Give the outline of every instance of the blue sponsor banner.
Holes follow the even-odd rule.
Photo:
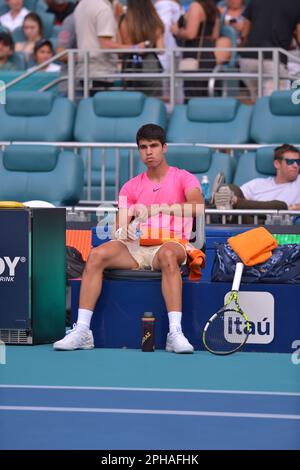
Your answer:
[[[30,329],[30,281],[29,277],[30,269],[30,211],[26,209],[1,209],[0,212],[0,329]]]

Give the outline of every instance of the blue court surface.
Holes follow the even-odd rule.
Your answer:
[[[54,352],[50,345],[29,347],[17,346],[7,347],[7,364],[0,367],[0,449],[129,449],[133,450],[164,449],[300,449],[300,365],[293,365],[290,354],[240,353],[226,357],[217,357],[205,352],[197,352],[192,355],[179,355],[158,351],[146,354],[136,350],[97,349],[90,351]]]

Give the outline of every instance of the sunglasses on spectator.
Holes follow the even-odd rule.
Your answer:
[[[297,163],[299,167],[300,165],[300,159],[292,158],[287,158],[281,157],[277,159],[282,161],[284,160],[288,166],[290,166],[294,164],[295,163]]]

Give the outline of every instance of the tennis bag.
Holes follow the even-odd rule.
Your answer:
[[[81,277],[82,274],[85,266],[85,261],[83,260],[81,252],[74,247],[72,246],[66,246],[66,271],[67,279],[72,279],[76,278]]]
[[[265,262],[254,266],[244,266],[243,277],[243,282],[254,283],[258,282],[267,283],[300,283],[300,244],[289,244],[280,246],[273,250],[272,257]],[[241,261],[237,254],[233,250],[228,243],[215,243],[215,257],[212,269],[211,278],[213,282],[232,282],[235,270],[236,263]]]

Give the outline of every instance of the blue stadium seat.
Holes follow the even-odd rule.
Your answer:
[[[257,100],[253,110],[250,134],[252,141],[257,143],[280,144],[284,142],[292,144],[300,144],[300,106],[293,103],[292,99],[293,91],[274,91],[270,97],[264,97]]]
[[[52,93],[46,92],[43,93],[27,91],[23,92],[13,92],[7,95],[6,101],[5,105],[0,106],[0,141],[8,141],[12,140],[27,141],[71,141],[73,137],[73,128],[75,113],[75,105],[66,98],[55,97]]]
[[[62,151],[57,148],[52,146],[16,145],[9,145],[4,151],[0,151],[0,200],[15,200],[23,202],[29,200],[42,200],[47,201],[57,206],[73,205],[78,202],[82,191],[83,183],[83,167],[82,160],[70,151]]]
[[[38,14],[43,13],[47,11],[48,7],[47,3],[43,0],[37,0],[36,3],[34,11]]]
[[[15,92],[16,91],[37,91],[43,87],[49,84],[58,78],[61,72],[43,72],[37,72],[25,78],[21,81],[16,83],[5,91],[7,95]],[[0,71],[0,78],[4,83],[8,83],[24,74],[24,71]],[[52,93],[58,95],[58,83],[51,88]]]
[[[274,148],[270,147],[264,147],[256,150],[256,152],[246,152],[241,155],[238,160],[236,171],[234,177],[233,183],[240,186],[250,180],[256,178],[264,178],[276,175],[275,169],[273,164],[274,156]]]
[[[5,1],[1,0],[0,1],[0,16],[8,12],[9,9],[8,6]]]
[[[31,12],[35,11],[37,2],[37,0],[24,0],[23,5],[24,3],[24,7],[28,9]]]
[[[184,143],[233,144],[241,144],[249,142],[249,132],[252,107],[241,104],[236,98],[216,98],[191,98],[187,105],[179,105],[175,106],[170,119],[167,134],[167,141],[173,143]]]
[[[25,55],[24,53],[20,51],[21,52],[15,52],[10,56],[9,61],[14,63],[15,67],[16,65],[17,70],[23,70],[23,72],[26,68],[26,62]]]
[[[216,152],[209,148],[199,147],[184,147],[186,148],[178,147],[169,147],[166,157],[169,165],[178,167],[184,169],[197,176],[197,177],[200,182],[203,175],[207,175],[212,186],[212,184],[216,176],[220,172],[224,172],[226,183],[231,183],[233,176],[233,162],[231,157],[227,154],[219,152]]]
[[[164,105],[160,100],[145,96],[142,92],[120,91],[109,91],[107,92],[99,92],[92,98],[88,98],[81,101],[78,106],[74,133],[75,139],[80,142],[107,142],[130,143],[135,141],[136,132],[140,126],[152,122],[164,127],[166,123],[166,110]],[[106,156],[106,187],[105,200],[116,200],[116,153],[114,149],[108,149]],[[92,199],[100,200],[101,176],[101,149],[95,149],[92,153]],[[120,177],[119,182],[120,187],[129,177],[129,150],[122,149],[120,152]],[[85,186],[87,183],[87,152],[83,150],[82,154],[85,164],[86,173],[85,178]],[[83,198],[86,198],[86,189]]]

